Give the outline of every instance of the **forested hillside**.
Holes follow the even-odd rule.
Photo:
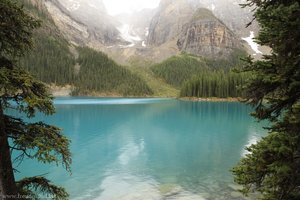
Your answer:
[[[151,67],[151,69],[158,77],[163,79],[169,84],[174,86],[175,87],[180,88],[184,82],[190,79],[194,74],[198,74],[202,72],[203,71],[208,70],[207,64],[202,60],[201,59],[187,54],[183,54],[179,56],[174,56],[162,62]]]
[[[233,73],[231,68],[239,68],[241,64],[240,57],[246,55],[244,51],[237,49],[226,59],[210,59],[196,56],[185,53],[170,58],[160,63],[150,66],[145,67],[146,70],[133,70],[141,67],[124,67],[119,65],[111,59],[105,54],[86,47],[76,47],[70,44],[56,26],[43,4],[38,2],[34,6],[30,0],[22,0],[26,8],[35,16],[41,20],[42,27],[35,32],[34,43],[34,50],[19,61],[22,65],[39,79],[49,84],[53,84],[57,86],[71,85],[74,89],[71,94],[76,95],[126,96],[176,96],[180,89],[180,96],[213,97],[235,97],[243,95],[238,89],[244,82],[247,76]]]
[[[66,40],[57,28],[44,8],[37,5],[34,6],[30,1],[24,0],[23,1],[25,8],[29,11],[37,18],[41,20],[42,27],[34,33],[34,48],[32,52],[21,59],[20,64],[24,67],[39,79],[49,84],[53,84],[61,86],[66,85],[71,85],[75,86],[75,90],[73,91],[73,95],[87,95],[91,94],[125,96],[147,96],[152,95],[152,91],[145,82],[145,81],[125,68],[117,64],[109,58],[104,53],[98,52],[92,49],[79,47],[76,49]],[[70,50],[71,48],[75,50],[75,53]]]
[[[49,35],[44,35],[38,32],[36,32],[34,40],[34,47],[33,51],[21,59],[21,64],[39,79],[47,83],[54,83],[58,85],[63,85],[72,83],[74,80],[74,70],[75,60],[72,54],[69,52],[68,43],[67,41],[61,38]]]
[[[235,49],[231,55],[226,59],[207,59],[205,60],[210,70],[204,71],[199,74],[194,75],[193,78],[184,83],[181,89],[180,96],[183,97],[216,97],[220,98],[235,97],[240,97],[244,96],[243,87],[250,75],[249,73],[237,73],[232,69],[240,69],[244,63],[241,58],[246,57],[246,52],[239,49]]]
[[[39,79],[47,83],[54,83],[58,85],[63,85],[71,83],[73,80],[73,70],[75,62],[73,55],[69,52],[69,44],[60,33],[51,18],[47,13],[44,7],[40,4],[33,5],[31,1],[26,0],[22,0],[22,4],[24,4],[25,9],[29,11],[33,15],[41,21],[41,28],[37,29],[34,33],[34,46],[33,51],[27,54],[20,60],[20,64],[28,70]]]
[[[110,59],[109,60],[108,56],[100,52],[97,52],[89,48],[85,47],[79,47],[78,50],[79,54],[78,63],[81,66],[79,74],[75,77],[75,81],[74,83],[77,88],[76,93],[84,94],[92,91],[109,94],[120,94],[124,96],[139,96],[150,95],[153,93],[152,91],[145,82],[145,81],[125,68],[120,66]]]
[[[243,73],[241,74],[231,71],[227,72],[223,70],[215,70],[211,71],[206,71],[193,77],[190,81],[185,82],[181,90],[180,97],[216,97],[220,98],[235,97],[243,97],[243,92],[242,87],[245,83],[247,78],[248,78],[248,74]]]
[[[180,95],[182,97],[218,97],[222,98],[231,97],[241,97],[243,93],[241,88],[244,84],[249,75],[242,73],[236,73],[231,69],[239,69],[242,64],[241,57],[245,56],[245,51],[237,50],[227,59],[214,59],[201,58],[186,54],[172,57],[162,62],[151,67],[152,71],[160,78],[164,80],[168,83],[181,90]]]

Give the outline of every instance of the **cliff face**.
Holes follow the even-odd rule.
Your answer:
[[[190,19],[191,15],[194,11],[190,4],[186,4],[186,0],[163,0],[160,4],[159,8],[156,14],[153,18],[150,25],[149,30],[149,34],[147,42],[150,46],[158,46],[163,44],[169,41],[176,40],[179,34],[181,33],[183,25]]]
[[[78,0],[74,1],[58,0],[63,7],[67,9],[69,14],[74,20],[82,23],[87,26],[90,36],[97,40],[106,45],[110,45],[119,42],[118,39],[119,32],[115,27],[117,22],[110,16],[109,16],[103,3],[101,0]]]
[[[202,8],[198,9],[192,18],[188,23],[183,26],[181,34],[177,42],[178,48],[183,51],[193,54],[198,55],[209,57],[225,57],[229,56],[233,49],[239,47],[239,40],[235,36],[233,32],[231,31],[207,9]]]
[[[117,61],[126,65],[128,60],[139,58],[156,62],[163,60],[182,51],[205,57],[225,57],[230,54],[233,49],[241,47],[241,37],[245,37],[249,35],[249,30],[243,29],[246,23],[252,20],[249,14],[244,16],[242,12],[249,12],[248,10],[244,10],[237,4],[246,0],[161,0],[159,7],[154,10],[145,10],[129,14],[122,14],[118,16],[109,16],[103,3],[102,0],[23,0],[30,1],[38,7],[45,7],[49,13],[50,18],[54,21],[60,32],[72,43],[82,46],[87,46],[105,52]]]
[[[86,1],[82,0],[75,1],[53,0],[44,0],[48,11],[51,15],[55,23],[67,39],[76,44],[90,46],[99,49],[103,48],[104,46],[111,45],[124,42],[119,37],[119,31],[115,28],[114,22],[106,12],[105,8],[101,1],[90,0]]]
[[[45,5],[52,18],[55,23],[55,24],[60,30],[65,37],[66,38],[73,43],[78,44],[83,44],[88,41],[89,35],[88,29],[87,26],[80,22],[73,19],[72,18],[66,9],[56,0],[51,0],[49,1],[45,1]]]
[[[174,47],[174,45],[169,45],[173,42],[178,50],[201,56],[210,57],[225,57],[229,55],[234,48],[240,47],[239,41],[232,31],[230,31],[224,23],[214,16],[212,12],[205,8],[201,8],[197,9],[197,6],[189,0],[178,0],[174,1],[170,0],[166,0],[161,3],[158,11],[151,23],[149,32],[148,43],[150,46],[155,47],[159,46],[161,48],[166,45]]]
[[[253,16],[252,9],[247,7],[242,9],[241,5],[247,3],[247,0],[200,0],[202,1],[196,0],[188,0],[194,7],[198,7],[206,8],[212,11],[215,16],[219,19],[231,30],[237,35],[240,37],[243,37],[248,36],[250,31],[252,31],[257,32],[259,28],[257,23],[255,21],[250,27],[246,28],[246,26],[253,18]]]

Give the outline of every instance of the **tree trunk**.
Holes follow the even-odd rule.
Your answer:
[[[1,99],[0,101],[0,199],[9,199],[9,200],[13,199],[17,199],[18,192],[17,189],[14,176],[11,158],[10,149],[9,147],[7,134],[5,130],[5,126],[3,108],[2,110]]]

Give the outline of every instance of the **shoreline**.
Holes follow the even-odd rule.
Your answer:
[[[202,102],[240,102],[244,99],[241,98],[235,97],[222,98],[214,97],[205,97],[207,98],[199,97],[181,97],[177,98],[178,100],[185,101]]]
[[[49,85],[50,91],[51,94],[55,97],[88,97],[109,98],[167,98],[176,99],[182,101],[203,102],[240,102],[245,99],[243,99],[238,97],[218,98],[220,97],[186,97],[166,96],[146,96],[148,95],[142,96],[123,96],[117,93],[110,92],[104,93],[92,92],[86,93],[84,92],[77,95],[71,95],[72,90],[74,86],[68,85],[62,86],[58,86],[51,84],[53,85]]]
[[[176,97],[158,96],[121,96],[113,95],[115,96],[109,95],[77,95],[73,96],[69,95],[64,96],[62,95],[54,95],[55,98],[64,97],[77,97],[96,98],[134,98],[132,99],[137,98],[135,99],[141,98],[156,99],[154,98],[170,99],[174,99],[180,101],[199,102],[240,102],[244,99],[240,98],[219,98],[213,97],[207,98],[189,97]]]

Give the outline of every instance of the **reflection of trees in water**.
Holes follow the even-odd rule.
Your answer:
[[[149,155],[149,164],[158,178],[163,180],[165,178],[176,182],[180,182],[184,181],[188,184],[192,182],[201,182],[201,178],[212,176],[221,176],[225,178],[230,176],[229,170],[235,162],[239,159],[241,150],[245,144],[248,136],[247,127],[250,127],[252,121],[248,115],[250,109],[239,103],[215,103],[203,102],[199,103],[187,102],[181,102],[175,109],[169,110],[159,118],[150,119],[155,126],[151,128],[151,134],[145,134],[146,147],[147,155]],[[163,116],[170,116],[168,118]]]
[[[73,166],[73,174],[71,178],[63,177],[58,169],[51,169],[51,175],[57,182],[67,186],[72,194],[77,195],[94,188],[97,194],[101,193],[99,186],[111,176],[115,178],[114,174],[127,174],[131,177],[138,177],[138,181],[146,181],[152,180],[159,184],[173,184],[181,187],[183,191],[192,191],[223,194],[228,184],[231,179],[230,170],[240,157],[242,149],[247,143],[254,129],[259,135],[261,130],[254,126],[251,119],[248,115],[250,108],[238,103],[183,102],[182,101],[171,100],[148,104],[118,105],[63,105],[57,106],[57,115],[45,120],[62,127],[72,140]],[[124,178],[127,185],[134,186],[134,180]]]

